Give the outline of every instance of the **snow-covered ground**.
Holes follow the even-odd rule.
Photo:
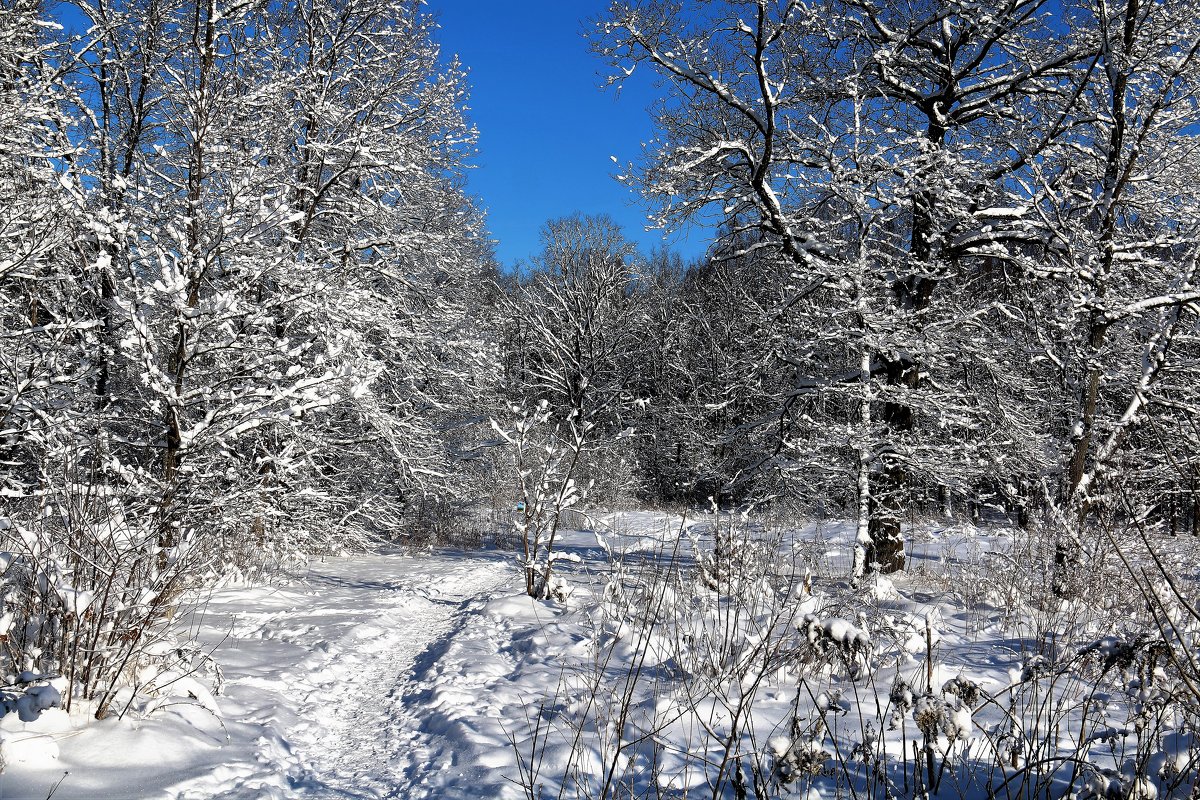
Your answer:
[[[430,688],[421,678],[459,628],[490,597],[515,584],[515,571],[510,561],[455,552],[410,556],[393,552],[313,563],[307,573],[284,585],[220,590],[198,608],[191,621],[223,670],[224,684],[217,698],[209,698],[198,684],[180,681],[177,695],[146,715],[133,710],[122,718],[90,724],[54,709],[27,726],[10,714],[3,722],[11,760],[0,779],[0,798],[45,798],[54,786],[54,798],[182,798],[417,797],[408,787],[425,779],[429,759],[445,748],[436,731],[423,728],[420,709]]]
[[[1110,622],[1127,614],[1131,594],[1102,586],[1082,601],[1051,603],[1033,566],[1047,563],[1021,536],[954,525],[927,525],[911,533],[909,571],[855,590],[846,583],[851,526],[743,524],[732,518],[609,514],[560,541],[571,596],[556,602],[525,598],[511,552],[385,553],[321,561],[282,585],[219,590],[196,610],[189,623],[222,668],[225,682],[212,698],[200,680],[178,680],[153,709],[137,703],[123,718],[88,724],[54,709],[30,725],[3,720],[7,768],[0,778],[0,798],[247,798],[510,798],[568,796],[691,796],[736,796],[742,781],[751,796],[913,796],[934,780],[945,797],[985,797],[988,783],[1014,793],[1092,786],[1095,794],[1135,788],[1120,774],[1139,758],[1158,758],[1157,792],[1186,795],[1196,774],[1196,744],[1169,696],[1170,682],[1149,649],[1122,651],[1134,626]],[[1114,653],[1130,659],[1116,670],[1107,660]]]

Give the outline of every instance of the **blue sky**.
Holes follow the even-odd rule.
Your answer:
[[[479,155],[469,176],[469,188],[486,209],[499,260],[509,267],[539,251],[538,232],[544,221],[578,211],[585,214],[608,213],[645,252],[665,243],[660,232],[645,232],[646,213],[630,190],[611,177],[617,170],[611,155],[623,164],[640,156],[641,144],[653,135],[648,109],[656,93],[647,76],[627,85],[619,95],[613,90],[601,90],[606,64],[592,53],[580,33],[607,9],[607,0],[428,0],[427,8],[438,16],[442,29],[439,36],[445,53],[457,53],[470,71],[470,117],[479,129]],[[707,242],[703,232],[686,238],[678,233],[667,238],[665,245],[687,257],[702,255]]]

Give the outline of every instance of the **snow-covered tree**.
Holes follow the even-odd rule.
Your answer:
[[[610,218],[575,216],[547,222],[542,232],[542,250],[506,305],[514,323],[513,335],[520,342],[516,378],[529,394],[542,396],[565,413],[594,416],[613,410],[619,404],[629,362],[626,357],[636,338],[629,322],[633,319],[633,295],[637,253]]]
[[[471,401],[492,395],[498,375],[495,345],[490,343],[486,293],[492,266],[483,238],[482,217],[461,190],[464,169],[476,137],[464,114],[465,76],[454,60],[442,67],[433,19],[415,1],[359,0],[349,3],[313,2],[280,9],[277,23],[281,42],[274,67],[286,88],[280,159],[288,165],[287,184],[295,217],[289,231],[296,257],[321,273],[331,290],[324,318],[311,321],[333,335],[328,347],[352,367],[362,387],[314,429],[302,485],[319,490],[303,501],[331,503],[341,520],[398,522],[407,508],[469,487],[466,464],[482,414]],[[369,475],[356,468],[365,458],[374,466]]]
[[[0,495],[2,653],[6,673],[62,674],[73,696],[96,700],[103,715],[123,681],[155,660],[147,646],[168,637],[180,593],[232,564],[251,566],[400,532],[411,497],[460,491],[477,477],[464,464],[484,427],[472,399],[492,395],[496,374],[485,326],[493,323],[485,291],[492,266],[479,215],[462,191],[462,173],[475,136],[464,116],[463,71],[440,60],[432,21],[417,2],[365,0],[225,4],[210,0],[85,0],[77,5],[91,28],[71,37],[43,17],[42,3],[8,2],[0,14]],[[186,646],[160,649],[185,659]]]
[[[1176,354],[1195,333],[1198,307],[1196,225],[1200,201],[1197,189],[1196,131],[1200,118],[1200,20],[1185,2],[1144,3],[1132,0],[1121,3],[1081,3],[1067,15],[1074,38],[1095,55],[1089,64],[1088,79],[1069,121],[1070,134],[1048,150],[1031,175],[1027,189],[1048,243],[1048,257],[1034,268],[1046,313],[1041,320],[1048,358],[1056,365],[1062,387],[1071,401],[1054,419],[1062,435],[1061,485],[1046,491],[1059,500],[1067,538],[1058,555],[1060,567],[1077,560],[1091,512],[1107,504],[1104,497],[1125,482],[1118,459],[1139,443],[1139,430],[1149,419],[1191,416],[1192,402],[1185,387],[1197,381],[1194,360]],[[1144,451],[1149,459],[1170,459],[1178,448],[1167,442]],[[1143,447],[1153,440],[1153,430],[1140,437]]]
[[[86,255],[78,245],[82,222],[82,188],[62,166],[75,155],[66,133],[69,126],[68,97],[55,64],[63,58],[62,49],[47,40],[39,3],[11,3],[0,16],[0,495],[6,499],[3,520],[13,510],[34,504],[48,463],[72,447],[88,402],[80,398],[91,372],[87,342],[95,326],[88,299],[94,287],[85,268]]]
[[[99,394],[106,408],[121,394],[109,425],[126,460],[143,465],[153,461],[165,527],[180,524],[173,514],[206,519],[211,541],[228,554],[322,547],[332,527],[342,542],[399,525],[409,495],[450,486],[450,464],[475,435],[461,426],[474,417],[461,403],[489,379],[487,349],[470,319],[488,261],[479,216],[460,190],[461,172],[475,137],[463,114],[463,72],[454,64],[441,66],[431,18],[416,3],[385,0],[220,7],[212,2],[97,2],[87,6],[99,44],[89,58],[85,97],[95,97],[95,169],[100,175],[95,229],[105,278]],[[357,468],[365,459],[377,465],[369,474]]]
[[[786,375],[776,367],[772,354],[779,352],[784,333],[774,313],[783,297],[786,281],[754,253],[736,258],[714,258],[693,268],[681,277],[670,294],[664,286],[658,305],[670,304],[670,315],[662,322],[664,350],[648,359],[659,375],[651,390],[639,393],[648,399],[647,419],[639,423],[650,440],[645,468],[653,467],[666,498],[702,504],[740,502],[776,494],[779,471],[762,468],[774,461],[780,447],[778,422],[788,388]]]
[[[782,325],[796,324],[798,350],[778,354],[795,373],[799,394],[835,389],[844,412],[854,406],[847,452],[856,452],[857,490],[865,524],[860,539],[859,572],[875,562],[890,570],[903,564],[899,519],[912,482],[958,485],[965,458],[921,448],[927,423],[967,433],[986,409],[973,408],[953,381],[962,369],[944,357],[964,344],[954,341],[955,318],[971,319],[975,310],[952,305],[943,284],[970,281],[986,259],[1008,254],[1031,238],[1023,225],[1009,224],[1021,199],[1008,190],[1014,176],[1062,132],[1061,108],[1071,102],[1080,50],[1061,44],[1045,21],[1039,0],[999,4],[851,2],[834,4],[753,2],[615,3],[597,35],[596,48],[624,75],[641,66],[663,77],[672,95],[656,114],[660,135],[630,178],[659,210],[658,221],[667,226],[717,208],[727,221],[727,245],[776,259],[793,273],[776,314]],[[803,343],[806,324],[818,339],[855,343],[837,364],[825,364]]]
[[[531,265],[530,271],[502,301],[508,321],[508,378],[513,398],[534,404],[545,400],[555,420],[572,419],[587,430],[580,472],[603,482],[598,492],[612,498],[633,496],[628,482],[634,473],[630,449],[616,446],[616,437],[628,427],[627,417],[635,399],[631,393],[634,372],[644,340],[639,336],[639,255],[611,218],[574,216],[547,222],[542,232],[543,249]]]

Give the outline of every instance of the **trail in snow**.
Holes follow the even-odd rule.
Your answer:
[[[495,588],[499,580],[495,563],[467,564],[461,571],[445,575],[434,585],[395,590],[403,600],[369,623],[356,626],[339,651],[344,655],[319,673],[320,687],[310,695],[304,724],[293,730],[298,748],[313,757],[312,778],[302,783],[305,797],[406,797],[408,757],[417,734],[408,715],[396,713],[403,707],[417,658],[452,632],[456,618],[476,597]]]
[[[703,519],[683,542],[684,521],[647,513],[614,515],[603,534],[567,530],[559,541],[570,596],[541,602],[523,595],[511,556],[496,552],[373,555],[329,560],[284,585],[223,589],[201,608],[195,629],[222,666],[227,680],[217,709],[179,683],[151,700],[139,700],[123,718],[92,722],[53,708],[32,724],[6,716],[0,800],[201,799],[521,800],[533,793],[591,795],[615,777],[630,792],[681,797],[715,784],[712,756],[731,742],[722,714],[740,701],[741,661],[727,656],[764,640],[757,605],[725,605],[727,595],[685,589],[676,576],[659,571],[667,558],[689,570],[699,554],[711,552],[711,524]],[[1024,590],[1010,568],[995,574],[991,554],[1007,552],[1007,535],[934,528],[917,540],[913,557],[938,567],[876,581],[867,593],[848,592],[840,563],[853,544],[852,524],[797,528],[781,552],[815,579],[801,596],[788,584],[768,601],[793,604],[834,626],[856,625],[871,636],[869,688],[966,678],[994,696],[1002,692],[1036,705],[1041,689],[1018,680],[1037,644],[1011,629],[1031,630],[1024,615],[1014,624],[992,601]],[[835,662],[811,662],[804,630],[785,624],[779,628],[780,666],[763,674],[740,744],[747,753],[802,724],[825,725],[820,699],[849,689],[849,673]],[[862,730],[883,731],[892,712],[876,706],[869,690],[826,735],[846,750],[861,746]],[[904,726],[878,734],[879,758],[894,782],[908,779]],[[985,703],[975,710],[974,731],[1007,730],[1020,715],[1036,728],[1040,712],[1011,714]],[[808,797],[845,795],[844,765],[828,761],[819,782],[796,784]],[[1126,679],[1113,672],[1109,684],[1078,684],[1087,696],[1127,697]],[[1120,769],[1112,743],[1099,739],[1085,745],[1090,763]],[[1176,729],[1164,757],[1196,753],[1192,733]],[[22,747],[61,747],[61,753],[24,761],[11,757]],[[648,626],[645,603],[670,603],[662,624]],[[930,632],[938,634],[936,663],[923,664]],[[1111,630],[1108,616],[1083,617],[1098,633]],[[1127,701],[1114,701],[1103,715],[1132,714]],[[1075,711],[1067,711],[1063,728],[1083,729]],[[1191,545],[1183,543],[1179,563],[1196,563]],[[1018,601],[1018,615],[1042,613]],[[969,581],[983,584],[969,595],[960,587]],[[757,596],[762,584],[744,584]]]
[[[209,611],[217,620],[228,614],[231,635],[215,655],[226,667],[226,717],[261,727],[253,759],[231,764],[179,784],[168,796],[183,800],[279,797],[326,798],[384,798],[412,796],[411,777],[420,771],[420,754],[444,750],[445,744],[432,744],[437,732],[421,730],[421,712],[406,707],[422,690],[413,681],[414,666],[422,655],[453,634],[457,622],[474,604],[479,605],[513,575],[510,563],[456,555],[446,556],[374,556],[335,560],[314,566],[305,579],[255,604],[241,597],[218,598]]]
[[[57,752],[7,764],[0,774],[1,800],[97,800],[101,798],[176,800],[278,800],[302,798],[450,800],[523,798],[515,754],[541,750],[530,729],[530,705],[556,696],[565,667],[588,662],[589,634],[567,624],[568,606],[526,598],[510,553],[496,551],[444,552],[417,554],[382,553],[321,561],[284,584],[223,588],[197,607],[187,627],[220,666],[226,680],[214,703],[198,682],[174,684],[151,701],[131,703],[125,715],[96,722],[84,714],[47,713],[35,723],[16,725],[16,714],[6,717],[5,744],[47,745]],[[561,546],[582,558],[561,568],[566,575],[602,562],[595,535],[566,535]]]

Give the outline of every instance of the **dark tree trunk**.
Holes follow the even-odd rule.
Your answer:
[[[877,563],[879,571],[886,574],[903,569],[905,565],[904,543],[901,531],[909,484],[908,472],[899,458],[893,453],[883,453],[883,468],[875,475],[868,532],[872,542],[867,561],[868,568]],[[885,373],[887,385],[916,389],[918,381],[918,366],[912,359],[900,358],[879,358],[879,367]],[[898,402],[885,402],[881,411],[881,418],[892,436],[901,436],[914,430],[915,419],[911,407]]]
[[[1191,533],[1195,536],[1200,536],[1200,486],[1194,477],[1190,493],[1191,505]]]
[[[867,562],[868,570],[876,563],[880,572],[889,574],[905,567],[904,545],[901,528],[908,492],[909,475],[903,464],[894,453],[883,453],[883,468],[875,478],[868,532],[871,539]],[[912,197],[912,222],[909,247],[912,263],[919,265],[931,265],[934,257],[933,246],[935,223],[936,198],[931,192],[919,191]],[[928,309],[938,281],[928,275],[912,274],[897,279],[892,286],[898,307],[909,315]],[[913,358],[902,354],[895,356],[877,353],[879,368],[885,373],[887,385],[917,389],[919,382],[919,366]],[[946,130],[940,116],[949,105],[949,89],[944,89],[942,95],[931,99],[921,107],[927,118],[925,137],[933,149],[944,146]],[[915,420],[911,407],[902,403],[888,401],[882,406],[881,417],[891,435],[898,438],[914,430]],[[947,87],[952,79],[946,74]]]

